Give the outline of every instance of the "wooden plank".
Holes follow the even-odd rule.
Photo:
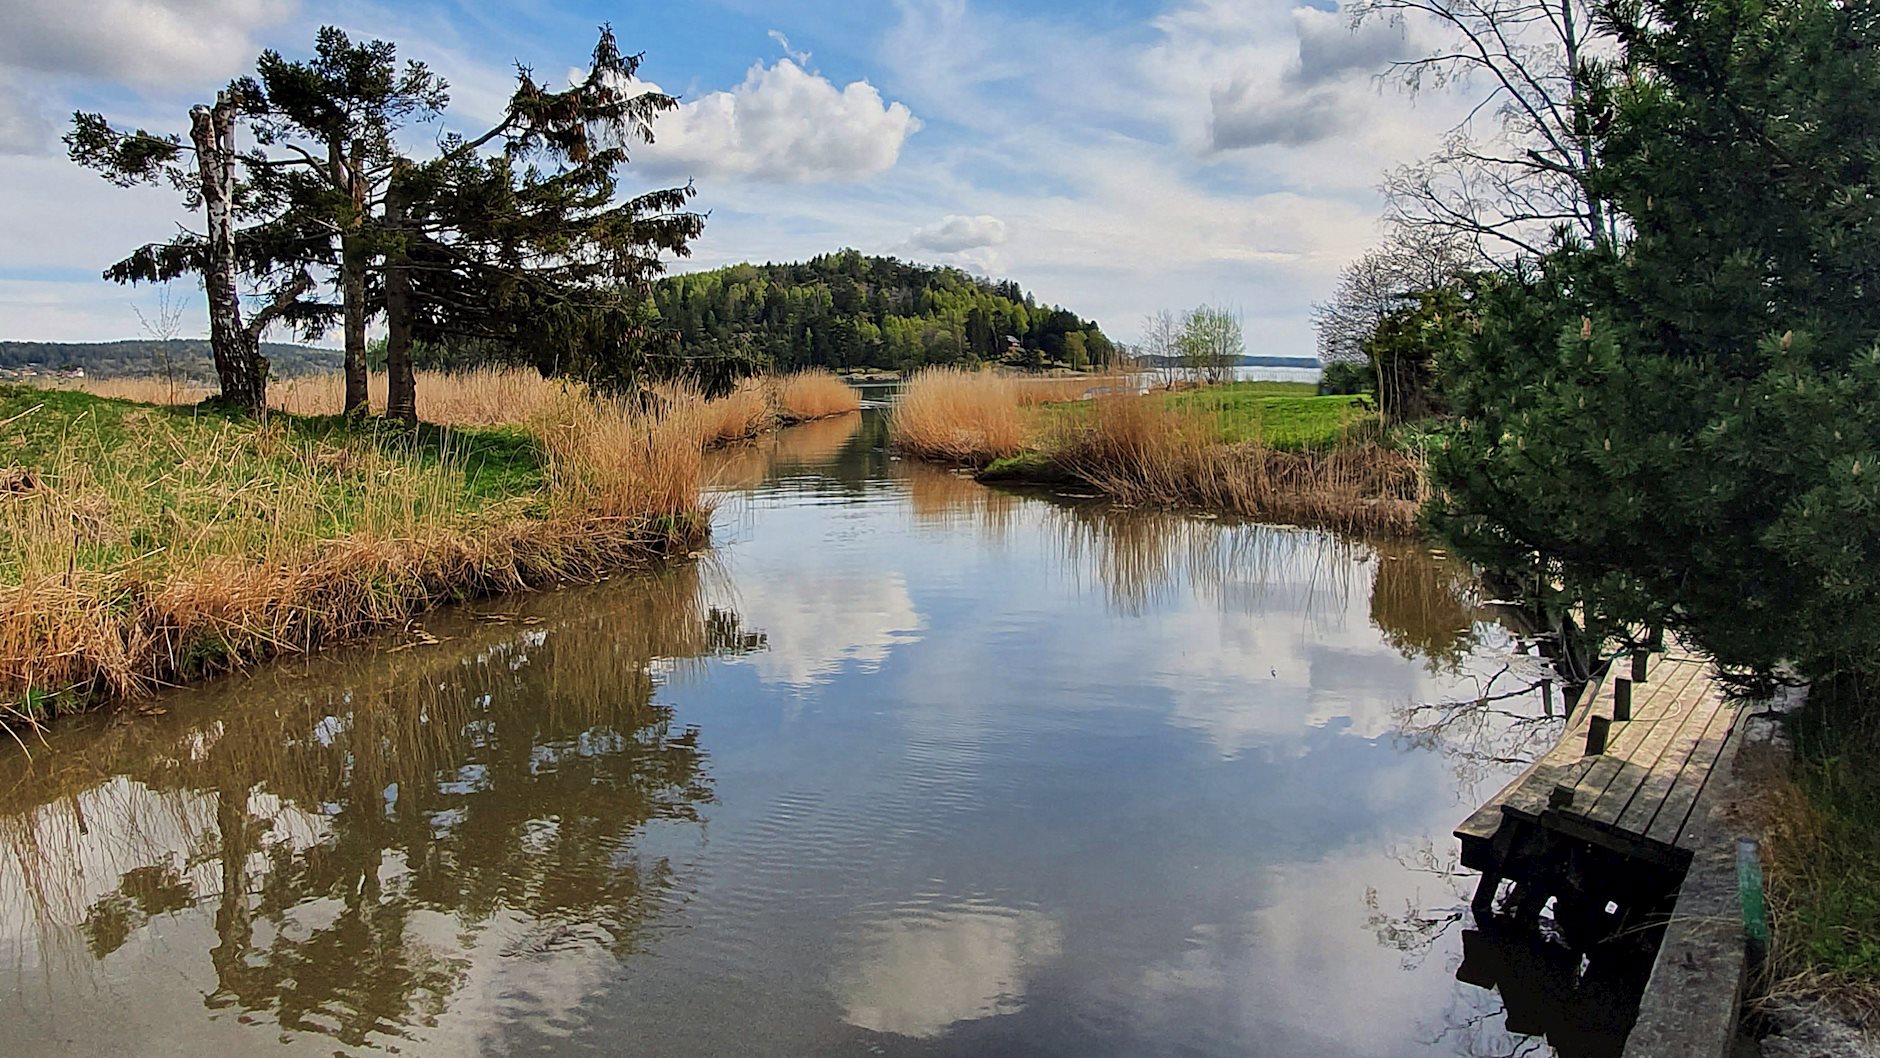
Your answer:
[[[1620,777],[1628,774],[1628,766],[1670,710],[1664,703],[1675,700],[1675,688],[1688,680],[1688,673],[1681,682],[1677,672],[1646,688],[1633,720],[1614,725],[1617,730],[1605,754],[1591,761],[1575,784],[1573,804],[1566,810],[1586,816]]]
[[[1717,708],[1703,737],[1693,748],[1686,766],[1680,773],[1680,779],[1665,798],[1645,834],[1649,840],[1675,846],[1693,805],[1708,782],[1722,749],[1735,725],[1740,710],[1735,703],[1723,701],[1720,690],[1713,685],[1713,693],[1717,698]]]
[[[1688,724],[1665,750],[1659,766],[1640,788],[1620,815],[1615,825],[1621,829],[1648,835],[1666,799],[1686,780],[1685,771],[1720,711],[1725,711],[1715,680],[1706,679],[1697,683],[1684,697],[1690,699],[1693,723]],[[1701,774],[1688,777],[1698,781],[1701,787]]]
[[[1660,765],[1665,751],[1694,712],[1685,696],[1691,684],[1702,677],[1702,666],[1679,664],[1676,671],[1664,674],[1628,728],[1625,739],[1617,746],[1614,758],[1580,785],[1584,793],[1577,792],[1572,811],[1597,825],[1612,826],[1648,775]]]

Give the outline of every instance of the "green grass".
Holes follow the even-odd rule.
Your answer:
[[[1793,827],[1794,845],[1777,850],[1774,868],[1782,893],[1777,945],[1791,955],[1791,970],[1830,975],[1870,991],[1880,989],[1880,796],[1880,705],[1873,688],[1845,678],[1817,681],[1810,690],[1809,705],[1796,717],[1794,777],[1811,815],[1805,826]]]
[[[1240,443],[1257,440],[1273,448],[1292,450],[1327,447],[1337,442],[1353,425],[1372,417],[1364,397],[1343,395],[1319,396],[1311,383],[1247,381],[1163,395],[1162,399],[1172,408],[1197,410],[1213,419],[1223,443]],[[1088,401],[1046,405],[1043,414],[1072,417],[1088,413]]]
[[[255,553],[285,540],[339,539],[361,528],[430,522],[450,524],[475,517],[495,504],[540,493],[546,485],[538,447],[524,430],[512,428],[455,429],[427,426],[411,429],[378,421],[350,428],[339,418],[271,415],[264,425],[206,408],[167,408],[70,392],[0,385],[0,466],[28,470],[48,493],[69,505],[73,528],[64,534],[68,561],[77,569],[111,570],[133,565],[154,575],[183,555]],[[15,582],[29,570],[45,565],[52,541],[44,517],[16,525],[0,545],[0,583]]]

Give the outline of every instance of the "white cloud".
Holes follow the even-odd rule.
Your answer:
[[[734,177],[791,183],[854,180],[880,174],[895,166],[905,140],[922,126],[905,104],[886,101],[869,81],[854,81],[841,88],[787,58],[768,66],[753,64],[740,86],[689,100],[655,124],[656,144],[641,151],[640,159],[656,170],[706,177]]]
[[[36,94],[24,88],[0,69],[0,154],[43,154],[51,150],[57,143],[55,131],[46,107]]]
[[[259,51],[254,36],[256,30],[294,15],[298,5],[292,0],[91,0],[79,6],[65,0],[10,0],[0,7],[0,63],[46,72],[91,76],[149,84],[201,78],[206,73],[247,65]]]
[[[734,659],[733,663],[750,664],[765,681],[804,689],[823,682],[852,662],[865,671],[879,668],[894,647],[918,639],[925,625],[902,578],[805,569],[787,582],[750,586],[726,605],[740,615],[746,627],[761,629],[767,634],[766,650]]]
[[[1005,223],[997,217],[983,214],[974,216],[952,214],[945,217],[938,224],[917,229],[911,237],[912,244],[917,247],[942,253],[952,253],[1001,245],[1006,241],[1007,231]]]
[[[936,1038],[956,1023],[1016,1012],[1023,1007],[1028,977],[1062,954],[1062,930],[1055,921],[1038,912],[978,906],[936,911],[927,908],[875,925],[855,963],[836,983],[844,1003],[844,1020],[861,1028],[917,1038]]]
[[[1271,146],[1302,146],[1339,137],[1355,126],[1378,121],[1377,106],[1366,106],[1374,78],[1387,72],[1394,61],[1408,57],[1417,51],[1405,22],[1374,19],[1353,28],[1345,14],[1301,6],[1290,11],[1297,48],[1288,63],[1276,67],[1268,63],[1247,67],[1252,70],[1279,70],[1278,74],[1239,72],[1210,90],[1210,146],[1216,150]]]

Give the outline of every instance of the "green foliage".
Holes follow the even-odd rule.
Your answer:
[[[1386,420],[1393,422],[1416,420],[1441,410],[1435,387],[1436,365],[1469,339],[1473,324],[1465,292],[1451,287],[1441,287],[1418,292],[1384,317],[1361,343],[1378,386],[1378,402]]]
[[[988,282],[956,269],[925,266],[848,250],[795,264],[736,265],[711,271],[671,276],[656,284],[655,301],[660,318],[677,334],[681,349],[701,354],[722,354],[764,361],[778,369],[888,367],[910,370],[929,365],[1005,362],[1034,368],[1081,357],[1091,366],[1106,366],[1115,360],[1115,347],[1096,325],[1060,308],[1043,308],[1013,282]]]
[[[1366,364],[1350,361],[1336,361],[1323,366],[1318,391],[1321,395],[1355,395],[1370,392],[1375,388],[1375,375]]]
[[[1880,482],[1880,187],[1880,24],[1870,6],[1817,0],[1653,0],[1602,5],[1626,54],[1593,97],[1604,133],[1592,181],[1631,223],[1632,238],[1616,249],[1562,245],[1534,266],[1480,285],[1472,303],[1476,331],[1443,366],[1444,390],[1458,421],[1432,462],[1440,492],[1431,517],[1479,558],[1565,587],[1569,598],[1586,601],[1595,627],[1662,619],[1726,664],[1764,672],[1790,661],[1809,673],[1879,670],[1880,583],[1870,557],[1880,553]]]

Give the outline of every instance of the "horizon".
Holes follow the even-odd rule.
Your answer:
[[[15,12],[0,51],[0,177],[14,193],[12,220],[0,236],[0,338],[23,341],[134,340],[159,290],[108,284],[98,273],[142,243],[165,237],[188,216],[167,189],[118,189],[66,159],[59,138],[73,109],[101,109],[159,133],[183,128],[188,106],[252,67],[264,47],[304,58],[320,24],[397,43],[400,58],[425,61],[451,82],[452,105],[440,127],[406,129],[409,144],[497,112],[518,63],[555,82],[584,67],[597,25],[610,20],[625,50],[646,53],[641,79],[682,99],[625,169],[624,192],[693,181],[708,221],[691,257],[669,262],[670,272],[700,271],[748,261],[797,261],[847,248],[1009,280],[1133,343],[1144,314],[1206,303],[1236,308],[1245,320],[1249,355],[1315,355],[1310,306],[1329,297],[1339,269],[1377,240],[1384,171],[1426,153],[1463,113],[1459,95],[1437,90],[1415,99],[1378,81],[1391,60],[1415,51],[1416,26],[1373,23],[1353,32],[1339,6],[1281,0],[1008,4],[913,0],[890,4],[719,1],[678,11],[618,12],[584,1],[503,13],[448,4],[350,3],[322,9],[291,2],[122,0],[128,10],[102,29],[70,26],[59,6],[32,0]],[[198,292],[176,283],[189,300],[183,335],[207,333]]]

